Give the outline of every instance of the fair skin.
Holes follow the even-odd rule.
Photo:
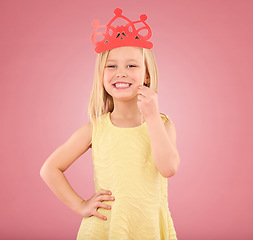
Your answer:
[[[164,125],[160,115],[158,103],[158,96],[152,89],[143,85],[144,80],[142,77],[143,72],[147,73],[144,65],[143,67],[143,58],[142,53],[139,48],[130,46],[115,48],[109,52],[104,73],[104,79],[103,81],[105,89],[112,97],[114,102],[114,108],[111,114],[111,120],[114,125],[124,127],[132,127],[140,125],[140,117],[142,114],[148,126],[148,130],[151,141],[151,145],[154,158],[158,171],[166,178],[173,176],[176,172],[180,164],[180,160],[176,145],[176,132],[174,124],[167,121]],[[117,82],[122,82],[131,83],[131,87],[124,89],[117,89],[112,85]],[[148,75],[144,75],[143,78],[147,79]]]
[[[115,48],[110,51],[108,56],[104,71],[104,77],[103,81],[105,89],[113,98],[114,104],[114,109],[111,115],[111,121],[116,124],[118,122],[121,126],[125,127],[129,127],[134,126],[141,124],[140,120],[141,118],[141,113],[137,105],[138,97],[138,86],[143,84],[143,79],[142,75],[145,70],[145,66],[143,66],[143,58],[142,53],[140,49],[136,47],[127,46],[125,47]],[[132,84],[129,88],[120,90],[115,88],[112,84],[118,81],[121,82],[127,82]],[[149,76],[145,75],[145,79]]]
[[[95,193],[91,198],[86,201],[77,194],[70,185],[65,176],[64,173],[73,163],[77,159],[89,149],[91,140],[92,132],[92,124],[88,122],[74,132],[70,138],[63,144],[56,149],[47,159],[40,170],[40,174],[42,178],[55,195],[64,203],[71,209],[80,215],[86,217],[95,216],[104,220],[104,216],[97,212],[97,208],[104,208],[109,210],[110,206],[102,202],[105,201],[114,201],[110,195],[111,193],[107,190],[102,189]]]
[[[114,105],[114,109],[111,115],[111,120],[114,125],[121,127],[132,127],[140,125],[140,116],[143,115],[148,127],[154,159],[158,170],[165,177],[170,177],[174,175],[179,165],[179,156],[176,147],[176,131],[173,123],[168,123],[163,124],[159,112],[157,94],[151,89],[142,85],[143,81],[142,74],[143,70],[142,61],[142,54],[139,48],[131,47],[122,47],[113,49],[109,52],[108,59],[114,61],[107,61],[104,74],[104,86],[107,92],[113,97]],[[89,199],[85,200],[76,193],[70,185],[65,176],[64,173],[77,159],[89,149],[92,136],[92,125],[90,121],[74,132],[70,138],[50,155],[41,168],[40,173],[42,178],[57,197],[74,211],[84,217],[94,216],[106,220],[103,215],[97,212],[97,208],[104,208],[110,210],[110,205],[104,204],[103,201],[115,201],[109,190],[101,189]],[[117,81],[128,82],[132,84],[128,89],[115,89],[112,84]],[[128,58],[134,58],[136,61],[129,61]],[[145,75],[145,79],[149,76]]]

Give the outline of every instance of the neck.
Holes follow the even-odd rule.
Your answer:
[[[112,115],[116,118],[121,119],[137,119],[135,118],[141,119],[141,113],[137,105],[137,99],[134,99],[130,101],[123,101],[113,100],[114,102],[114,109],[112,113],[110,114]]]

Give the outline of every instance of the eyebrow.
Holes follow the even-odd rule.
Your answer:
[[[137,63],[137,60],[135,59],[127,59],[127,61],[136,61]],[[106,61],[116,61],[118,60],[110,59],[108,60]]]

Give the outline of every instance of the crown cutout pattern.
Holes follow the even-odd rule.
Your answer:
[[[126,17],[122,15],[122,11],[119,7],[114,10],[115,15],[107,25],[100,25],[99,20],[92,20],[92,24],[95,28],[92,35],[92,43],[96,46],[94,52],[99,53],[119,47],[126,46],[133,46],[151,49],[153,46],[152,42],[146,41],[152,36],[152,32],[150,28],[145,21],[147,20],[147,16],[143,13],[140,17],[140,20],[132,22]],[[128,22],[125,26],[121,25],[122,26],[113,27],[112,24],[120,17]],[[98,41],[94,38],[98,35],[101,35],[105,38],[101,41]],[[134,25],[141,22],[144,25],[137,30]],[[105,33],[99,32],[97,30],[102,27],[107,29]],[[144,36],[140,34],[140,31],[144,31],[147,30],[147,34]]]

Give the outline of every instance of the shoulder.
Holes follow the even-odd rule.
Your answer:
[[[90,122],[87,122],[79,127],[68,139],[61,147],[62,151],[61,151],[64,156],[64,154],[67,156],[71,155],[72,157],[75,156],[79,156],[87,151],[90,147],[90,146],[92,135],[91,136],[92,130],[92,126]]]
[[[84,139],[89,142],[88,147],[91,148],[92,144],[91,145],[92,140],[92,136],[93,124],[91,121],[89,121],[87,122],[80,127],[77,131],[77,132],[80,137],[80,138]]]
[[[166,131],[170,137],[171,139],[174,144],[175,146],[176,144],[176,129],[174,124],[170,117],[167,117],[169,116],[163,113],[160,113],[160,115],[164,123],[164,124]]]
[[[96,131],[97,132],[100,127],[104,127],[103,126],[109,113],[103,113],[103,114],[97,117],[96,117],[92,120],[91,120],[82,126],[83,130],[83,133],[85,133],[89,136],[90,140],[89,148],[92,148],[92,142],[93,130],[94,132],[94,136]]]
[[[91,133],[93,125],[91,121],[89,119],[89,121],[82,125],[79,129],[80,131],[84,133],[85,132],[90,131]]]

